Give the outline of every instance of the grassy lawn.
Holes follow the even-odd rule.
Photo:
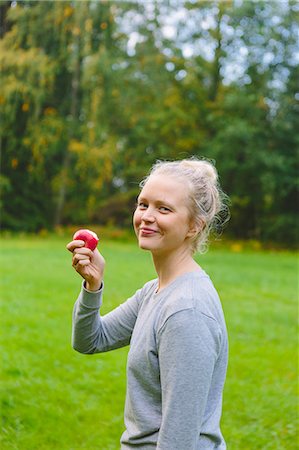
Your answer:
[[[66,240],[50,237],[46,239],[10,238],[1,240],[1,427],[0,448],[22,450],[119,450],[119,439],[123,429],[123,413],[125,394],[125,371],[127,348],[100,355],[84,356],[73,351],[70,344],[72,307],[80,288],[80,278],[72,269],[70,263],[71,256],[65,249]],[[250,251],[237,252],[211,247],[210,251],[199,259],[201,265],[210,275],[221,296],[228,326],[230,342],[230,359],[223,406],[222,430],[226,438],[229,450],[297,450],[296,398],[297,378],[297,258],[294,253]],[[146,281],[155,276],[149,254],[138,250],[135,244],[106,241],[100,246],[107,262],[103,313],[122,302]]]

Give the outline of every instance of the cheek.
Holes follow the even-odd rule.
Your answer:
[[[133,215],[133,225],[136,233],[138,227],[140,226],[141,220],[140,212],[137,211],[139,210],[136,210]]]

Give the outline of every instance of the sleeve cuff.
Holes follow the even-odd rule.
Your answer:
[[[82,285],[84,291],[88,292],[89,293],[100,293],[103,289],[103,281],[101,284],[100,288],[96,291],[92,291],[87,289],[86,286],[86,282],[84,279]]]
[[[91,291],[86,289],[85,285],[85,281],[83,281],[81,291],[79,297],[79,302],[84,306],[88,308],[96,308],[96,309],[100,308],[100,307],[102,303],[102,298],[104,286],[103,281],[99,290],[95,291]]]

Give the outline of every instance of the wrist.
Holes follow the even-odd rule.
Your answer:
[[[85,288],[89,291],[99,291],[102,285],[102,281],[92,282],[85,281]]]

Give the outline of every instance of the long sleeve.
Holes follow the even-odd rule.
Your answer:
[[[81,353],[89,354],[103,352],[125,346],[129,344],[137,316],[138,312],[138,303],[140,290],[135,293],[135,295],[109,313],[101,317],[99,310],[102,303],[103,286],[99,291],[93,292],[86,290],[83,286],[74,307],[73,314],[72,344],[74,349]]]
[[[169,317],[159,332],[158,350],[161,380],[162,398],[162,419],[157,446],[157,450],[180,450],[185,449],[194,450],[199,448],[199,442],[205,437],[201,436],[203,421],[206,408],[214,370],[220,346],[221,336],[218,325],[215,320],[197,311],[193,307],[177,312]]]

